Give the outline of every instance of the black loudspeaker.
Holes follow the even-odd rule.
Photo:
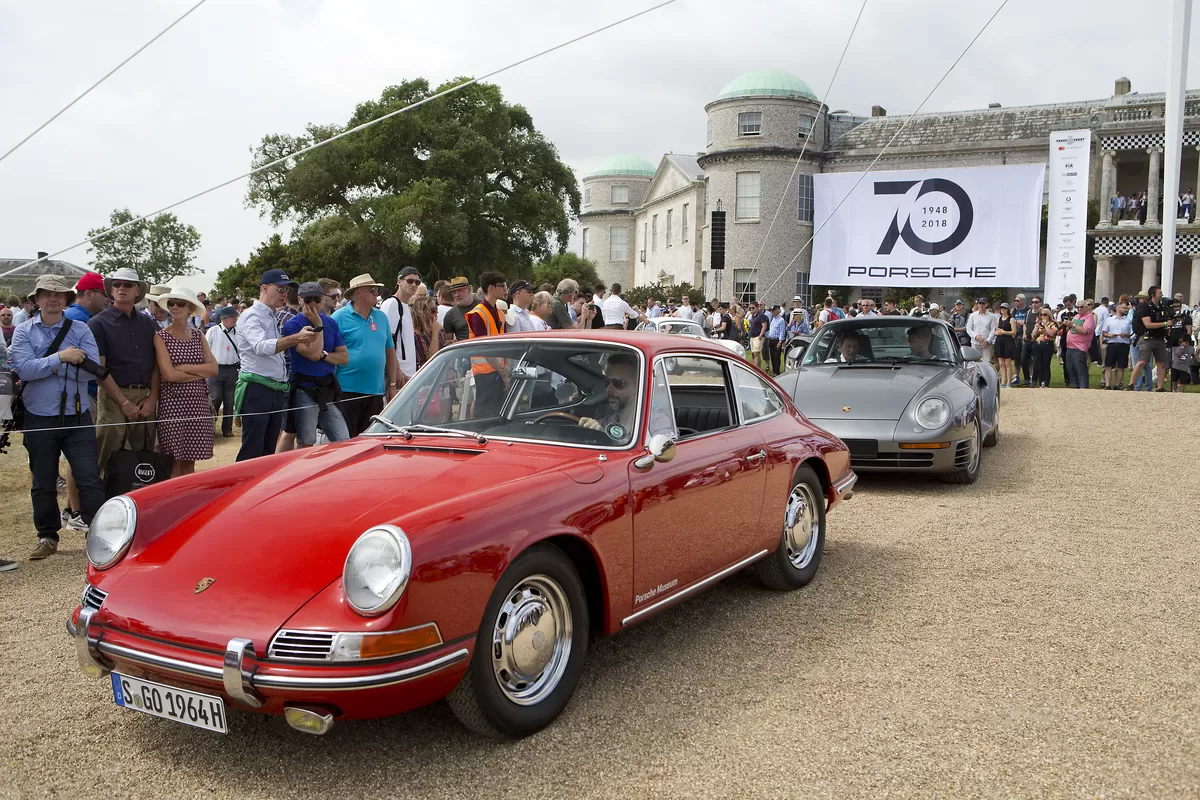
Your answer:
[[[713,211],[710,228],[711,259],[710,268],[714,270],[723,270],[725,266],[725,249],[726,211]]]

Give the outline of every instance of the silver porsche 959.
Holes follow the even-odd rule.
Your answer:
[[[960,347],[953,331],[944,321],[926,318],[871,316],[841,320],[822,326],[809,343],[799,342],[788,355],[799,365],[778,377],[777,381],[810,420],[841,438],[848,445],[854,471],[936,472],[947,483],[974,483],[981,472],[981,448],[996,445],[999,435],[999,375],[974,347]]]

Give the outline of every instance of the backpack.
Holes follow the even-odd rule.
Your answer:
[[[1143,336],[1146,334],[1147,330],[1143,321],[1143,315],[1139,314],[1135,308],[1135,311],[1132,323],[1132,329],[1133,333],[1139,336]]]

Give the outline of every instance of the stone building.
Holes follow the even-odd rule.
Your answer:
[[[90,270],[65,261],[57,260],[47,260],[29,267],[22,266],[36,259],[30,258],[10,259],[0,258],[0,291],[11,292],[23,297],[34,290],[37,278],[42,275],[51,274],[63,276],[70,285],[74,286],[80,278]],[[40,251],[35,258],[43,258],[48,254]],[[7,293],[0,301],[5,302]]]
[[[900,132],[908,115],[891,117],[878,105],[867,118],[825,108],[804,81],[786,72],[767,70],[747,73],[727,84],[707,106],[707,148],[692,157],[666,154],[656,169],[638,156],[614,156],[583,180],[584,201],[580,221],[585,256],[595,259],[605,280],[633,284],[688,282],[704,285],[707,296],[780,302],[797,293],[807,298],[813,221],[812,177],[815,173],[864,171],[883,150],[875,171],[1047,163],[1051,131],[1090,128],[1092,136],[1089,200],[1101,207],[1101,222],[1087,233],[1095,243],[1096,295],[1115,297],[1161,282],[1160,248],[1163,187],[1161,171],[1165,96],[1133,93],[1128,79],[1118,79],[1109,98],[1052,104],[919,114]],[[1180,220],[1172,284],[1194,304],[1200,303],[1200,225]],[[1167,196],[1200,187],[1200,91],[1188,93],[1185,105],[1184,156],[1180,182]],[[1112,195],[1146,191],[1151,204],[1146,220],[1109,221],[1107,212]],[[708,224],[718,205],[726,212],[726,270],[709,270]],[[849,297],[879,296],[883,290],[848,288]]]

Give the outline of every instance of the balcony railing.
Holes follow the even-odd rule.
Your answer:
[[[1163,104],[1156,103],[1147,105],[1127,106],[1112,111],[1112,121],[1127,121],[1146,120],[1165,116],[1165,108]],[[1200,100],[1191,100],[1184,103],[1185,117],[1191,117],[1200,116]]]

